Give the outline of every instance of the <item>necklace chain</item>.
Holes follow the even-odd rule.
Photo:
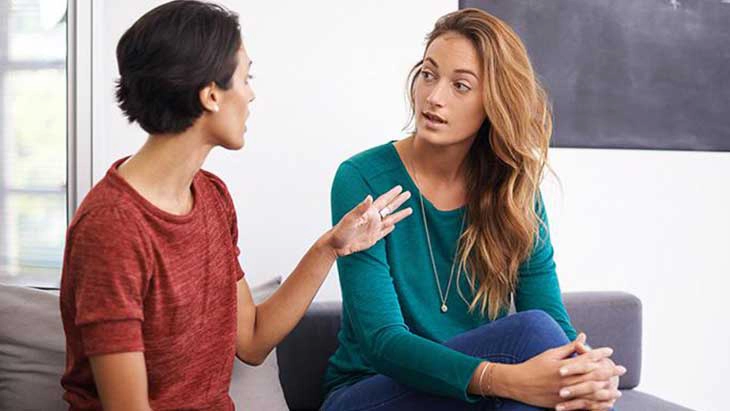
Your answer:
[[[460,243],[460,236],[457,242],[456,250],[455,250],[445,293],[442,290],[433,252],[430,237],[425,210],[423,197],[419,187],[419,197],[424,226],[427,242],[429,254],[436,283],[441,303],[441,311],[445,313],[448,309],[447,302],[454,275],[457,258],[457,255]],[[465,222],[466,215],[463,216],[459,235],[461,235]]]
[[[421,211],[426,237],[429,255],[441,303],[441,312],[445,314],[448,310],[447,302],[454,275],[459,248],[461,240],[461,235],[463,231],[466,219],[466,212],[463,217],[455,250],[445,293],[442,290],[433,252],[425,209],[422,191],[418,180],[416,168],[414,166],[413,162],[410,162],[411,168],[413,172],[414,182],[418,191]]]

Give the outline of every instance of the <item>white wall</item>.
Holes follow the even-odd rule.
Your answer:
[[[456,0],[271,2],[227,1],[240,14],[246,46],[253,61],[253,86],[257,92],[243,152],[214,151],[205,167],[221,175],[232,190],[238,212],[244,265],[250,282],[256,283],[275,274],[287,274],[310,245],[329,225],[329,186],[338,163],[358,151],[399,137],[406,119],[405,82],[408,69],[421,56],[424,37],[438,16],[457,8]],[[644,303],[644,363],[641,389],[698,410],[719,410],[723,400],[720,384],[730,369],[730,324],[723,315],[730,305],[724,295],[730,270],[728,255],[730,224],[730,154],[559,149],[552,152],[553,165],[564,185],[562,196],[553,180],[544,185],[563,290],[624,290],[638,295]],[[97,181],[114,159],[133,152],[144,140],[143,132],[125,122],[113,102],[112,85],[117,75],[114,49],[119,36],[138,16],[161,1],[98,2],[94,62],[94,174]],[[334,269],[316,299],[329,300],[341,298]]]
[[[730,322],[727,317],[730,306],[727,296],[730,271],[729,247],[730,219],[730,153],[704,153],[614,150],[559,149],[551,151],[552,164],[563,185],[562,196],[555,179],[549,178],[544,185],[561,284],[564,290],[621,290],[633,293],[642,299],[644,319],[642,383],[640,389],[702,411],[723,410],[725,381],[730,369]]]

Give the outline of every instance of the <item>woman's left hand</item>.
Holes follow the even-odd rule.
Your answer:
[[[347,255],[370,248],[378,241],[394,230],[395,224],[411,214],[413,209],[407,208],[391,214],[410,198],[410,191],[402,192],[402,186],[396,186],[373,201],[372,196],[368,195],[365,200],[345,215],[333,228],[330,232],[328,242],[338,257]]]
[[[561,390],[560,395],[567,400],[557,405],[556,409],[561,411],[578,410],[597,410],[606,411],[612,409],[616,401],[621,395],[619,388],[619,377],[627,372],[623,366],[618,366],[609,358],[603,358],[589,370],[569,370],[563,378],[565,385]],[[591,350],[582,343],[577,345],[577,355],[583,355]],[[571,374],[580,374],[571,376]]]

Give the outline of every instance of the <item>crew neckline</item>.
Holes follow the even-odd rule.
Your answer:
[[[424,200],[425,207],[438,214],[448,216],[461,215],[466,209],[466,205],[454,209],[444,210],[437,208],[426,196],[422,194],[417,184],[408,171],[398,151],[393,144],[399,140],[391,140],[387,145],[389,146],[399,166],[400,171],[404,174],[408,182],[414,190],[414,197],[418,202],[418,200],[415,196],[421,194]]]
[[[107,177],[116,185],[121,188],[132,197],[133,200],[154,215],[167,221],[178,223],[184,223],[193,219],[197,213],[200,207],[199,202],[199,186],[198,182],[200,171],[196,173],[191,184],[191,192],[193,199],[193,204],[191,210],[185,214],[174,214],[161,209],[148,200],[143,196],[128,182],[119,174],[118,170],[119,166],[125,162],[130,156],[127,156],[114,162],[107,172]]]

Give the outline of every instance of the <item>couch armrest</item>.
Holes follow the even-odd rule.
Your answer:
[[[585,332],[588,337],[588,344],[595,348],[603,346],[611,346],[614,350],[613,360],[618,364],[624,365],[628,371],[626,375],[621,378],[620,388],[625,389],[635,388],[639,384],[641,371],[642,327],[642,312],[641,301],[634,295],[622,292],[571,292],[563,294],[564,303],[574,325],[577,330]]]

